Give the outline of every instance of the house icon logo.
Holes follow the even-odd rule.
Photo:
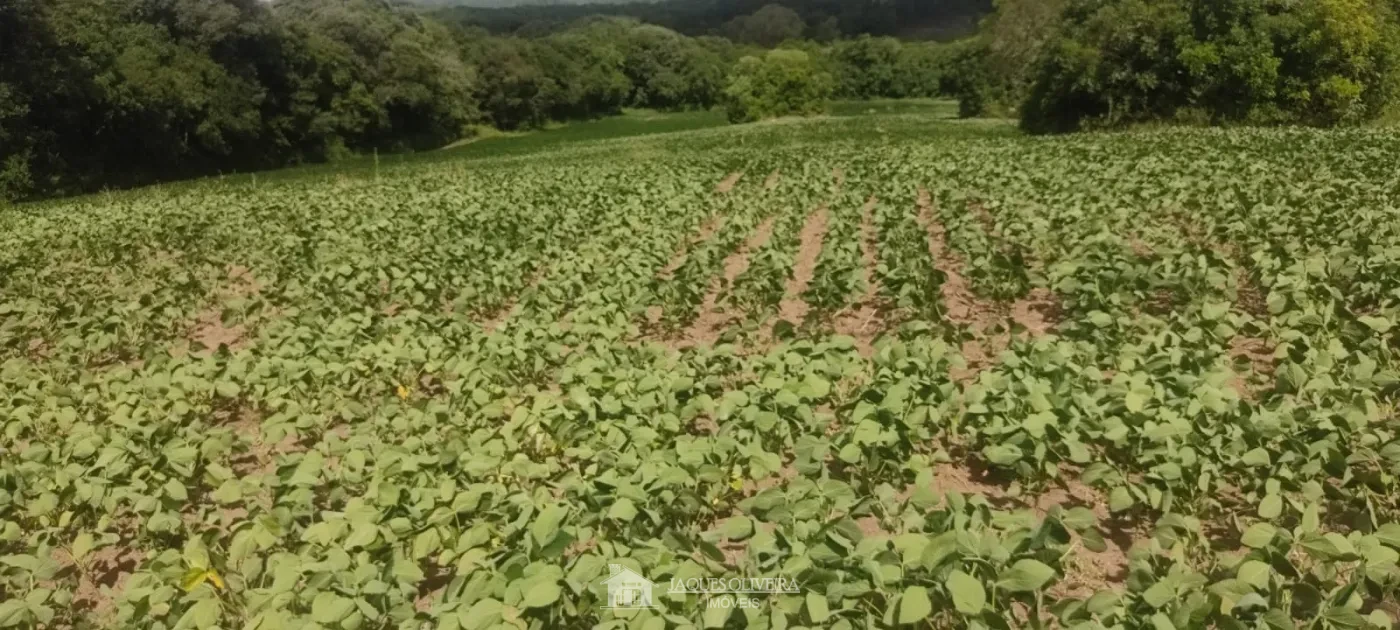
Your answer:
[[[619,564],[609,564],[610,577],[602,582],[607,587],[608,599],[605,608],[612,609],[645,609],[654,607],[652,591],[654,584],[641,575]]]

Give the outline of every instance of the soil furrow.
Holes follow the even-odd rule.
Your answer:
[[[966,279],[962,274],[963,262],[947,245],[947,230],[936,218],[931,196],[926,189],[920,188],[918,203],[918,221],[927,231],[928,251],[936,266],[946,276],[939,290],[947,318],[956,323],[969,325],[976,329],[985,327],[986,319],[998,310],[993,303],[979,299],[973,294]]]
[[[880,312],[879,297],[880,287],[877,275],[878,261],[878,236],[873,214],[879,199],[872,196],[862,209],[861,234],[860,244],[862,261],[861,272],[865,290],[853,307],[834,317],[834,330],[836,334],[849,336],[855,338],[858,351],[864,356],[873,355],[873,339],[883,328],[883,322],[879,322]]]
[[[790,322],[795,326],[800,326],[810,309],[802,297],[814,276],[818,260],[820,256],[826,231],[828,227],[829,215],[827,208],[823,205],[810,215],[806,220],[799,236],[799,250],[793,265],[792,275],[785,287],[784,297],[779,304],[779,319]]]
[[[684,264],[691,248],[709,241],[723,225],[725,220],[723,216],[714,216],[709,219],[701,226],[697,232],[684,242],[681,245],[666,266],[658,273],[657,277],[664,280],[668,280],[672,278],[677,270]]]
[[[736,171],[731,173],[716,186],[715,191],[720,194],[726,194],[732,191],[745,174],[741,171]]]
[[[712,281],[702,301],[698,316],[675,346],[680,347],[711,345],[717,340],[727,325],[736,318],[735,314],[719,311],[718,304],[721,294],[733,286],[734,281],[750,268],[750,253],[764,246],[771,237],[775,219],[771,217],[760,224],[741,247],[725,259],[723,275]]]
[[[964,382],[975,378],[978,372],[994,363],[997,357],[1010,345],[1012,334],[1006,330],[992,332],[995,327],[1009,319],[1027,332],[1033,338],[1051,332],[1059,318],[1059,305],[1052,292],[1042,288],[1032,289],[1026,297],[1007,303],[981,299],[974,294],[962,272],[964,268],[963,261],[947,246],[947,229],[937,220],[930,194],[921,186],[918,199],[918,221],[927,231],[929,253],[938,269],[944,273],[945,279],[939,290],[947,319],[955,324],[966,325],[977,339],[965,340],[960,348],[967,368],[953,370],[952,377],[955,381]]]

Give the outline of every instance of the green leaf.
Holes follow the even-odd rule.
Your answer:
[[[962,614],[971,616],[981,614],[986,604],[986,593],[982,583],[973,577],[959,570],[954,570],[945,581],[945,585],[951,596],[955,609]]]
[[[702,616],[703,627],[709,629],[723,628],[730,616],[733,610],[733,606],[707,606]],[[733,598],[728,595],[720,596],[728,599],[732,602]]]
[[[211,599],[204,599],[193,604],[181,617],[174,627],[178,629],[193,628],[200,630],[206,630],[216,627],[222,612],[217,600]]]
[[[1262,448],[1255,448],[1244,454],[1241,458],[1241,462],[1247,466],[1258,467],[1269,466],[1271,463],[1269,452]]]
[[[1121,512],[1130,509],[1136,502],[1129,489],[1125,486],[1115,486],[1110,493],[1110,510],[1113,512]]]
[[[1248,528],[1241,538],[1241,543],[1246,546],[1253,548],[1263,548],[1269,545],[1277,533],[1277,528],[1267,523],[1257,523]]]
[[[1383,317],[1367,316],[1358,317],[1358,321],[1370,328],[1377,333],[1384,334],[1392,329],[1393,323],[1388,319]]]
[[[1225,316],[1230,311],[1230,303],[1226,302],[1206,302],[1202,308],[1202,318],[1208,321],[1217,320]]]
[[[0,602],[0,628],[4,628],[16,626],[20,624],[25,620],[28,610],[28,606],[24,601],[17,598],[11,598]]]
[[[633,503],[630,499],[623,497],[616,500],[610,508],[608,513],[608,517],[614,520],[625,522],[629,522],[636,518],[638,511]]]
[[[354,611],[355,607],[353,600],[338,595],[328,591],[321,591],[313,600],[311,614],[312,620],[319,624],[328,625],[337,624]]]
[[[1021,450],[1015,446],[1011,445],[995,445],[987,447],[983,450],[984,457],[991,463],[1000,466],[1009,466],[1021,460],[1023,455]]]
[[[530,527],[530,531],[537,544],[542,547],[548,545],[558,533],[559,527],[568,512],[568,507],[561,505],[550,505],[539,512]]]
[[[1255,560],[1250,560],[1241,564],[1237,571],[1237,579],[1258,589],[1263,589],[1267,588],[1271,571],[1269,565],[1263,562]]]
[[[1259,505],[1258,513],[1261,518],[1270,519],[1277,518],[1282,512],[1283,503],[1281,497],[1276,494],[1266,495]]]
[[[1400,523],[1388,523],[1379,527],[1375,535],[1380,542],[1388,546],[1396,549],[1400,549]]]
[[[1162,580],[1157,582],[1143,592],[1143,600],[1155,609],[1160,609],[1176,599],[1176,590],[1174,584],[1168,580]]]
[[[932,612],[932,605],[928,594],[925,588],[917,586],[907,587],[899,601],[898,624],[914,624],[927,618]]]
[[[498,623],[501,617],[502,603],[494,599],[489,598],[478,601],[469,608],[458,608],[457,620],[463,630],[483,630]]]
[[[71,546],[71,555],[75,561],[81,561],[94,547],[95,543],[94,536],[88,532],[84,532],[77,536]]]
[[[825,596],[815,591],[809,591],[805,598],[807,613],[809,620],[813,623],[822,623],[828,618],[829,614],[828,604]]]
[[[1002,572],[996,584],[998,588],[1011,592],[1030,592],[1038,590],[1051,580],[1055,575],[1054,569],[1036,560],[1030,559],[1022,559],[1013,564],[1008,570]]]
[[[532,584],[525,594],[523,602],[526,608],[540,608],[550,606],[560,599],[561,589],[557,582],[550,580],[544,580]]]
[[[351,531],[344,543],[346,548],[352,550],[368,546],[374,543],[377,539],[379,535],[378,526],[374,523],[358,523],[352,527]]]
[[[1346,628],[1362,628],[1366,626],[1366,619],[1353,609],[1341,606],[1335,606],[1325,611],[1322,616],[1326,620],[1335,626]]]
[[[745,516],[734,516],[727,520],[721,530],[721,532],[727,539],[735,541],[742,541],[752,536],[755,530],[752,519]]]

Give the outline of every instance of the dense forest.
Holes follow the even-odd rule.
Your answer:
[[[325,161],[356,153],[429,149],[469,136],[486,127],[510,130],[610,115],[630,107],[676,110],[725,107],[734,122],[821,112],[827,98],[955,97],[963,115],[1017,115],[1028,132],[1062,132],[1154,121],[1200,124],[1351,124],[1395,118],[1400,81],[1400,0],[998,0],[972,36],[949,42],[871,36],[904,27],[952,24],[958,15],[980,15],[979,1],[922,3],[857,0],[674,2],[628,5],[631,16],[597,15],[613,5],[587,5],[590,15],[501,35],[416,5],[371,0],[8,0],[0,4],[0,200],[34,198],[178,178]],[[693,21],[679,14],[649,20],[641,11],[711,11]]]
[[[791,10],[800,17],[805,27],[803,36],[822,41],[865,34],[920,39],[949,39],[974,33],[979,20],[993,11],[993,0],[665,0],[657,2],[571,3],[516,3],[512,6],[479,6],[487,3],[471,0],[428,0],[429,6],[452,5],[436,14],[446,21],[482,27],[493,33],[537,35],[566,28],[577,19],[600,14],[631,17],[693,36],[732,33],[741,29],[744,21],[770,4]]]
[[[746,54],[804,34],[793,12],[782,7],[762,8],[740,42],[718,36],[690,37],[630,18],[590,17],[540,37],[493,36],[477,28],[448,26],[409,5],[373,0],[89,0],[10,0],[0,5],[0,200],[63,194],[177,178],[331,160],[354,153],[425,149],[472,135],[479,126],[514,129],[540,126],[550,121],[602,117],[629,107],[675,110],[713,107],[722,101],[732,67]],[[938,94],[940,81],[929,74],[927,45],[866,38],[830,44],[836,60],[849,60],[845,70],[823,67],[843,87],[838,96]],[[886,64],[873,87],[864,73],[870,64]],[[770,32],[764,19],[776,13],[778,31]]]

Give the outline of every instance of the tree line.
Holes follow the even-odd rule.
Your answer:
[[[992,0],[667,0],[659,2],[529,3],[495,7],[461,6],[463,0],[417,0],[428,6],[447,6],[436,13],[447,22],[481,27],[492,33],[536,36],[567,29],[578,19],[599,14],[630,17],[692,36],[719,34],[742,37],[745,24],[768,7],[780,7],[801,20],[802,30],[792,36],[822,41],[862,35],[948,40],[976,32],[978,20],[992,11]]]
[[[1033,132],[1064,132],[1158,121],[1194,124],[1293,124],[1328,126],[1396,119],[1400,77],[1400,3],[1395,0],[998,0],[998,12],[989,18],[977,40],[986,62],[973,90],[983,102],[1004,104],[1018,111],[1023,129]]]
[[[494,34],[478,26],[449,25],[412,6],[381,0],[8,0],[0,4],[0,200],[64,194],[178,178],[332,160],[357,153],[428,149],[469,136],[485,126],[508,130],[615,114],[631,107],[678,110],[724,107],[733,122],[822,112],[828,98],[957,97],[962,115],[1016,115],[1030,132],[1061,132],[1155,121],[1207,124],[1353,124],[1394,117],[1400,82],[1400,0],[999,0],[973,36],[946,43],[864,35],[831,37],[815,20],[866,0],[817,0],[798,4],[742,2],[753,11],[727,18],[707,34],[692,36],[626,16],[589,16],[533,36]],[[970,1],[926,4],[925,11],[975,7]],[[910,3],[880,0],[874,4],[901,10]]]
[[[136,185],[154,181],[331,160],[356,153],[426,149],[472,135],[482,125],[507,130],[545,126],[548,122],[608,116],[630,107],[670,110],[701,109],[738,102],[728,84],[741,59],[764,50],[720,36],[689,37],[663,27],[618,17],[592,17],[542,37],[496,36],[477,28],[451,28],[411,7],[378,0],[10,0],[0,5],[0,198],[13,199]],[[811,92],[815,97],[926,96],[938,90],[933,46],[866,37],[808,48],[824,60],[802,78],[830,77],[831,89]],[[812,110],[807,104],[790,111],[763,102],[735,120]]]

